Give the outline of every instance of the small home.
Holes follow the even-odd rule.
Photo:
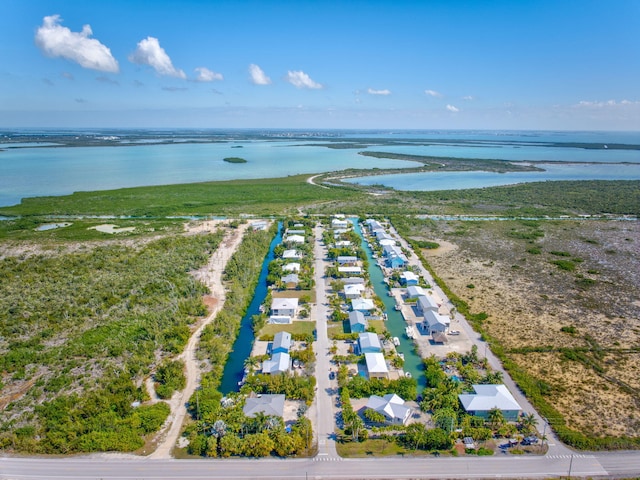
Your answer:
[[[295,317],[298,306],[298,298],[273,298],[271,306],[271,314],[275,316],[284,316]]]
[[[490,411],[496,408],[500,410],[507,421],[517,421],[521,411],[521,407],[503,383],[499,385],[471,385],[475,393],[469,394],[462,394],[458,396],[461,404],[464,409],[468,414],[478,416],[488,421]]]
[[[404,271],[400,276],[400,283],[408,287],[413,286],[417,286],[419,282],[419,276],[414,273],[410,271]]]
[[[257,414],[261,413],[267,416],[275,416],[282,417],[284,413],[285,395],[283,394],[258,394],[252,393],[246,400],[243,408],[243,412],[247,417],[254,418]]]
[[[382,352],[382,347],[379,338],[377,334],[372,332],[364,332],[359,334],[358,343],[359,345],[360,353],[373,353]]]
[[[331,222],[331,227],[334,229],[347,229],[349,225],[348,221],[344,219],[334,218]]]
[[[405,401],[397,395],[392,393],[389,393],[382,397],[375,395],[369,397],[366,407],[374,410],[383,415],[388,423],[403,425],[407,423],[411,415],[411,409],[405,405]]]
[[[285,272],[299,272],[301,268],[301,267],[300,263],[294,262],[290,263],[289,263],[282,266],[282,271]]]
[[[364,292],[365,288],[364,284],[346,284],[343,288],[343,292],[346,299],[356,299],[361,297],[363,292]]]
[[[285,242],[290,243],[302,244],[305,243],[305,237],[301,235],[297,235],[293,234],[295,235],[289,235],[285,238]]]
[[[282,353],[289,353],[292,343],[292,338],[290,333],[285,331],[275,333],[274,338],[272,345],[272,350],[271,350],[273,354],[281,352]]]
[[[359,311],[368,316],[375,308],[373,300],[364,298],[351,299],[352,311]]]
[[[426,296],[426,293],[422,287],[414,285],[407,287],[407,298],[414,299],[422,296]]]
[[[427,310],[424,314],[423,328],[430,334],[434,335],[433,334],[437,332],[443,333],[448,331],[450,324],[450,319],[448,316],[442,315],[432,310]]]
[[[284,353],[280,352],[273,355],[271,359],[265,360],[262,365],[262,373],[267,374],[278,374],[287,372],[290,368],[290,357],[289,353]]]
[[[350,311],[349,314],[349,321],[351,333],[358,333],[365,332],[368,327],[368,322],[363,313],[358,311]]]
[[[281,278],[283,284],[285,284],[287,288],[294,288],[298,285],[299,281],[299,277],[296,273],[292,273],[287,275],[286,275]]]
[[[416,307],[418,312],[423,314],[430,310],[438,313],[440,306],[437,302],[433,295],[428,294],[417,298]]]
[[[356,265],[358,261],[358,257],[356,256],[337,256],[337,261],[340,266],[354,266]]]
[[[373,352],[369,353],[365,353],[365,359],[369,378],[388,378],[389,372],[384,356],[381,352]]]
[[[284,259],[299,259],[303,257],[302,253],[294,249],[288,249],[283,252],[282,257]]]
[[[360,275],[362,272],[362,268],[358,266],[339,266],[338,268],[338,272],[343,274],[352,275]]]

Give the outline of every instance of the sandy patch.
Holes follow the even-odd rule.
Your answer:
[[[93,229],[102,233],[113,234],[121,233],[126,232],[130,232],[135,230],[135,227],[119,227],[113,224],[103,224],[98,226],[88,227],[88,229]]]

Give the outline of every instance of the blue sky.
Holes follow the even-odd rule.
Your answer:
[[[516,1],[304,1],[129,0],[87,1],[3,0],[0,21],[0,127],[346,128],[640,130],[640,2],[636,0]]]

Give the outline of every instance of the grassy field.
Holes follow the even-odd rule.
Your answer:
[[[294,321],[293,323],[284,325],[278,324],[267,324],[262,328],[257,336],[257,338],[264,336],[272,336],[279,332],[284,331],[291,333],[293,335],[313,335],[316,325],[315,321]]]

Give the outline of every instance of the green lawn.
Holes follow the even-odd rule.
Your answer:
[[[312,335],[316,325],[316,321],[295,321],[291,324],[267,324],[262,328],[257,336],[259,338],[266,335],[272,336],[281,331],[286,331],[292,334]]]
[[[315,303],[316,299],[316,293],[315,289],[311,290],[283,290],[281,291],[275,290],[271,293],[273,298],[295,298],[299,299],[304,296],[308,295],[310,299],[310,303]]]

